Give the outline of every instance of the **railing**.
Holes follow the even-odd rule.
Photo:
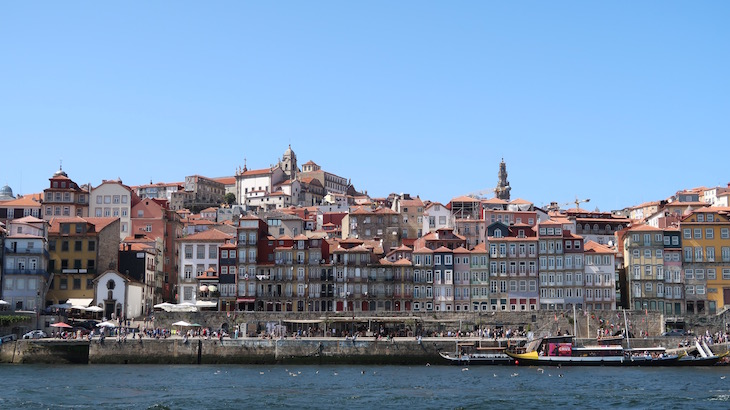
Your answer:
[[[5,274],[19,274],[40,275],[46,275],[50,273],[45,270],[41,269],[6,269],[2,272]]]

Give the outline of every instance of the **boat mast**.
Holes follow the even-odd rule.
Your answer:
[[[578,337],[577,332],[577,323],[576,308],[574,303],[573,306],[573,317],[574,327],[574,331],[573,335],[577,338]]]
[[[627,349],[630,349],[630,344],[629,331],[627,322],[626,313],[624,309],[623,312],[625,324],[625,330],[624,330],[627,343]]]

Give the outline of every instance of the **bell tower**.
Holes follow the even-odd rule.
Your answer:
[[[296,155],[291,148],[291,145],[289,145],[282,158],[281,167],[285,174],[292,180],[296,179],[298,170],[297,166],[297,162]]]
[[[510,192],[511,188],[507,179],[508,175],[506,169],[506,164],[503,158],[502,159],[499,166],[498,179],[498,185],[494,190],[496,198],[508,201],[510,200]]]

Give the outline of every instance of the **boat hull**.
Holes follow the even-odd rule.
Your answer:
[[[678,362],[679,357],[674,355],[666,357],[655,358],[647,357],[604,356],[586,357],[562,356],[538,356],[537,352],[523,353],[525,354],[507,352],[507,354],[515,360],[515,364],[527,366],[533,365],[538,366],[623,366],[627,367],[638,366],[650,366],[654,367],[667,366],[672,366]]]
[[[513,359],[509,356],[505,354],[465,354],[461,355],[452,353],[439,352],[440,356],[445,359],[451,364],[464,366],[469,365],[508,365],[514,363]]]

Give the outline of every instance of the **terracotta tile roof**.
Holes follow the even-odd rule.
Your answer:
[[[266,169],[251,170],[247,170],[247,171],[242,173],[241,175],[244,176],[250,176],[261,175],[270,174],[273,172],[273,168],[264,168]]]
[[[237,247],[237,245],[236,244],[231,242],[232,243],[227,243],[219,247],[222,249],[236,249]]]
[[[660,232],[664,230],[649,225],[643,224],[639,224],[637,225],[633,225],[626,230],[629,231],[639,231],[637,232],[644,231],[655,231]]]
[[[510,204],[531,204],[533,203],[526,200],[519,198],[518,198],[511,201],[510,200]]]
[[[233,235],[226,234],[216,229],[208,229],[208,230],[192,234],[182,238],[178,239],[179,241],[190,242],[199,241],[197,242],[212,241],[224,241],[232,239]]]
[[[94,225],[96,233],[100,232],[109,225],[114,222],[119,220],[119,218],[107,217],[89,217],[85,218],[77,217],[70,217],[66,218],[52,218],[49,222],[50,224],[49,233],[60,233],[60,225],[63,223],[88,223]]]
[[[409,260],[405,258],[402,258],[393,263],[393,265],[398,266],[412,266],[412,262]]]
[[[402,245],[397,248],[390,251],[403,251],[407,252],[412,251],[412,248],[409,247],[405,245]]]
[[[414,250],[413,254],[432,254],[433,252],[431,249],[424,247],[417,250]]]
[[[12,220],[12,222],[29,223],[39,223],[44,222],[44,220],[33,216],[29,215],[24,217]]]
[[[453,253],[456,254],[468,254],[471,252],[462,246],[459,247],[453,250]]]
[[[483,242],[478,244],[472,249],[472,252],[477,253],[482,253],[487,252],[486,245],[487,244]]]
[[[129,250],[132,251],[150,251],[155,249],[155,248],[146,244],[142,243],[127,243],[121,242],[118,250],[123,251]]]
[[[453,250],[446,247],[444,246],[442,246],[434,250],[435,253],[453,253]]]
[[[494,197],[494,198],[487,199],[483,199],[482,201],[483,203],[492,204],[507,204],[508,202],[499,198]]]
[[[589,253],[602,253],[613,254],[616,252],[607,246],[599,244],[596,242],[589,240],[584,245],[584,252]]]
[[[298,241],[302,240],[307,241],[309,238],[301,233],[299,234],[293,238],[293,240]]]
[[[401,202],[402,206],[409,207],[414,206],[418,207],[419,206],[423,206],[423,201],[419,198],[415,198],[417,199],[403,200]]]
[[[0,204],[5,207],[40,207],[41,203],[27,196],[23,196],[22,198],[4,201],[0,201]]]
[[[308,161],[302,165],[317,165],[316,163],[311,160]]]
[[[236,179],[233,175],[229,177],[225,177],[211,178],[215,181],[221,183],[225,185],[235,185],[236,181]]]
[[[472,197],[466,196],[460,196],[455,198],[454,198],[450,201],[451,203],[456,202],[480,202],[479,200]]]
[[[374,212],[377,214],[384,214],[397,215],[398,213],[398,212],[391,210],[393,209],[387,208],[379,208]]]

